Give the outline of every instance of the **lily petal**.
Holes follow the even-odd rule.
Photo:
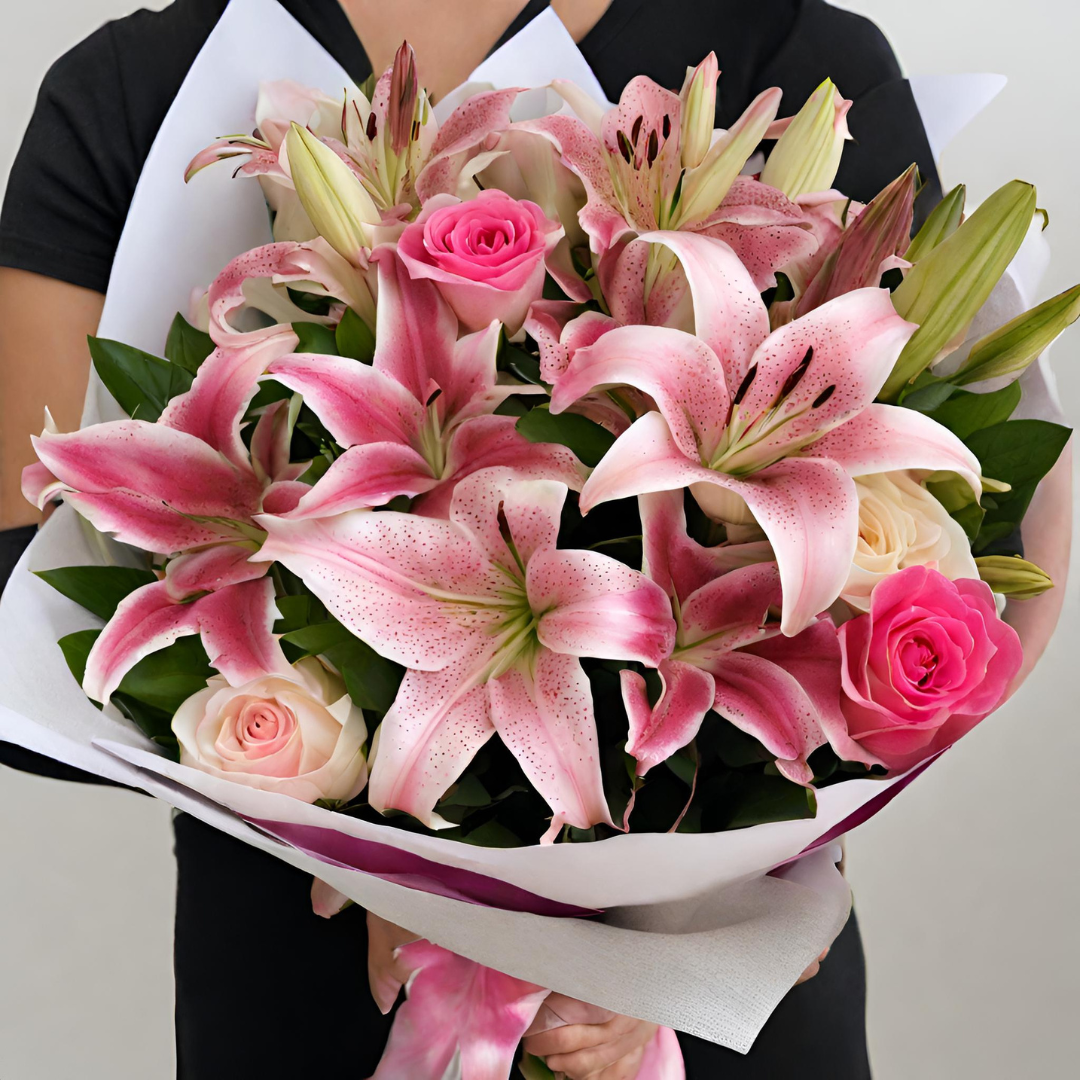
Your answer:
[[[269,534],[260,554],[269,561],[278,561],[297,574],[343,624],[387,657],[412,669],[439,670],[462,658],[484,641],[491,619],[466,603],[470,598],[487,604],[496,601],[506,579],[491,569],[470,536],[450,522],[388,511],[372,512],[359,510],[329,518],[294,521],[263,514],[256,520]],[[447,604],[445,599],[462,599],[462,604]]]
[[[201,364],[192,385],[186,392],[171,399],[162,413],[159,422],[167,427],[193,435],[212,447],[241,469],[250,469],[250,454],[241,437],[241,422],[249,404],[258,389],[259,379],[271,362],[293,351],[296,344],[295,335],[280,334],[240,348],[218,348]]]
[[[753,354],[770,332],[768,311],[760,297],[760,290],[735,252],[726,244],[710,237],[686,232],[656,232],[642,235],[638,241],[663,245],[678,257],[686,276],[693,300],[696,335],[703,340],[722,361],[729,389],[738,389],[750,365]]]
[[[872,401],[916,328],[896,314],[887,289],[869,288],[849,293],[825,304],[769,335],[754,355],[751,367],[755,373],[730,421],[733,429],[741,433],[754,424],[765,425],[748,447],[725,458],[724,470],[739,474],[768,464],[811,442],[814,434],[827,432],[863,410]]]
[[[536,631],[541,642],[549,648],[567,655],[638,661],[656,668],[674,647],[675,627],[668,598],[660,587],[640,573],[607,556],[591,551],[546,549],[537,552],[527,565],[528,597],[534,611],[544,611]]]
[[[715,694],[714,681],[710,674],[693,665],[677,661],[665,661],[659,669],[663,690],[655,706],[650,705],[644,677],[630,670],[620,672],[623,700],[629,720],[629,737],[625,751],[637,760],[637,774],[644,777],[652,767],[662,762],[694,739],[708,710],[712,707]]]
[[[292,520],[326,517],[357,509],[383,506],[399,495],[414,497],[433,488],[438,483],[425,459],[409,446],[391,442],[377,442],[353,446],[334,462],[329,469],[286,516]]]
[[[806,448],[805,455],[815,457],[827,457],[841,465],[853,476],[888,471],[915,469],[956,472],[969,484],[976,498],[982,497],[979,461],[956,435],[926,415],[907,408],[876,403]]]
[[[466,960],[424,940],[402,946],[398,951],[401,962],[415,972],[408,984],[408,999],[397,1012],[386,1049],[372,1080],[430,1080],[444,1075],[456,1055],[460,1055],[460,1080],[506,1080],[512,1071],[518,1045],[549,991]]]
[[[165,554],[235,536],[235,531],[216,521],[199,521],[192,518],[246,520],[258,509],[263,489],[251,471],[237,468],[199,438],[166,426],[132,419],[99,424],[71,433],[45,433],[33,440],[39,459],[71,493],[65,497],[101,531],[114,533],[122,542]]]
[[[521,91],[518,87],[475,93],[454,111],[440,127],[427,162],[417,178],[416,191],[422,203],[440,193],[457,195],[457,178],[471,151],[478,148],[489,135],[505,130],[510,127],[510,110],[517,96]]]
[[[490,682],[491,719],[504,742],[519,761],[526,775],[554,812],[552,823],[542,842],[552,842],[566,823],[585,830],[598,823],[612,824],[602,782],[591,685],[576,658],[541,649],[530,670],[523,663]]]
[[[321,355],[296,354],[275,360],[267,367],[268,375],[301,395],[340,445],[347,447],[368,443],[391,442],[408,445],[415,441],[425,418],[425,411],[419,400],[401,383],[384,372],[349,358]]]
[[[558,414],[596,388],[630,385],[652,396],[669,425],[673,438],[684,455],[696,459],[711,452],[726,429],[729,410],[729,398],[721,362],[707,344],[692,335],[666,327],[636,326],[617,328],[603,335],[594,345],[578,350],[566,373],[558,381],[552,392],[551,411]]]
[[[454,663],[436,672],[411,670],[406,673],[395,700],[379,727],[379,745],[369,781],[368,801],[380,813],[392,809],[403,810],[434,829],[442,825],[441,819],[432,812],[435,805],[494,732],[489,713],[487,688],[479,677],[487,657]]]

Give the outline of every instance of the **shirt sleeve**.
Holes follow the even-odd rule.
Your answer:
[[[868,201],[912,164],[917,163],[924,186],[916,202],[916,228],[940,200],[941,190],[936,165],[912,91],[884,34],[867,18],[829,6],[824,0],[804,0],[799,5],[786,39],[757,76],[754,94],[774,84],[784,88],[782,115],[794,112],[826,77],[832,78],[843,95],[854,101],[848,118],[853,140],[847,144],[836,182],[837,189],[860,201]]]
[[[10,175],[0,220],[0,265],[31,271],[104,293],[114,254],[137,177],[112,26],[107,24],[57,61],[43,81],[32,117]]]

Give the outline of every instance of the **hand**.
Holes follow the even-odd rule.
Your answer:
[[[386,1015],[391,1011],[404,984],[408,981],[410,970],[395,956],[395,951],[401,946],[417,940],[417,935],[385,920],[369,911],[367,915],[368,941],[368,970],[371,993],[382,1014]]]
[[[523,1046],[528,1053],[545,1059],[548,1066],[553,1072],[564,1074],[568,1080],[635,1080],[646,1048],[657,1031],[657,1025],[597,1009],[558,994],[551,994],[544,1007],[565,1020],[596,1018],[597,1022],[570,1023],[526,1036]]]
[[[826,958],[830,950],[827,947],[819,956],[803,973],[797,981],[795,985],[800,985],[808,981],[814,977],[819,973],[821,964]]]

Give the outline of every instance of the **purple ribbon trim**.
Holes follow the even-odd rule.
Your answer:
[[[481,906],[553,917],[587,917],[601,914],[598,910],[564,903],[540,896],[503,881],[469,870],[443,865],[389,845],[363,839],[322,827],[245,817],[248,822],[310,856],[328,864],[359,871],[405,887]]]
[[[832,842],[871,818],[881,810],[906,787],[926,770],[940,755],[939,752],[913,770],[903,779],[891,785],[854,811],[848,816],[806,847],[800,854],[805,854]]]

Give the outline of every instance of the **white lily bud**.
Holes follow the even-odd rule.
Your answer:
[[[684,168],[696,168],[704,159],[710,148],[715,122],[717,83],[719,69],[715,52],[711,52],[696,68],[688,68],[685,82],[680,95],[682,103],[681,146],[681,161]]]
[[[796,199],[799,195],[829,190],[832,186],[838,170],[845,141],[851,137],[847,123],[847,114],[853,102],[842,97],[831,80],[826,79],[814,92],[789,124],[770,155],[761,176],[762,182],[780,190],[791,199]]]
[[[286,140],[289,166],[298,197],[316,230],[333,248],[354,266],[362,266],[365,261],[364,252],[371,245],[367,226],[380,224],[380,215],[370,196],[345,162],[328,146],[305,129],[294,123]]]

